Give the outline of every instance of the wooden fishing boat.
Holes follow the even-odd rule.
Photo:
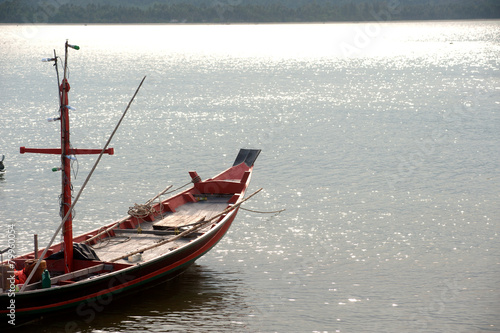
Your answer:
[[[62,81],[58,83],[60,91],[60,115],[62,135],[60,149],[41,149],[21,147],[21,153],[38,153],[61,154],[63,198],[61,209],[62,221],[52,240],[63,229],[64,242],[48,246],[20,256],[12,256],[12,247],[1,251],[4,258],[0,272],[3,292],[0,296],[2,326],[13,326],[57,311],[70,310],[84,317],[99,307],[109,304],[115,297],[168,280],[180,274],[221,240],[235,218],[241,204],[252,196],[244,197],[250,181],[254,163],[261,150],[241,148],[232,167],[205,181],[194,171],[189,172],[191,180],[188,188],[164,200],[159,199],[169,188],[144,204],[132,206],[127,217],[73,238],[71,212],[81,192],[72,203],[69,155],[97,153],[97,150],[75,149],[69,143],[68,91],[69,87],[66,77],[66,68],[68,48],[78,48],[65,42],[65,73]],[[101,157],[103,153],[112,154],[112,148],[106,148],[111,138],[104,148],[99,150]],[[57,57],[54,50],[54,59],[57,71]]]

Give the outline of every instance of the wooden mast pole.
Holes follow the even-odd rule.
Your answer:
[[[94,165],[83,184],[76,196],[72,205],[69,210],[70,212],[78,201],[80,196],[87,184],[96,168],[104,153],[112,154],[113,149],[108,147],[113,137],[125,116],[132,102],[135,98],[144,81],[146,77],[144,77],[139,85],[132,98],[128,104],[123,114],[111,135],[106,143],[104,147],[100,152],[98,157]],[[20,291],[23,292],[37,270],[41,262],[45,257],[49,249],[65,223],[70,214],[66,214],[68,215],[64,216],[59,226],[53,235],[49,243],[45,248],[42,253],[40,257],[33,268],[30,274],[27,278]],[[32,153],[47,153],[48,150],[50,154],[51,152],[56,150],[48,149],[43,149],[29,148],[21,147],[21,153],[23,154],[27,152]],[[85,153],[90,155],[95,150],[87,149]]]
[[[72,204],[71,168],[70,149],[71,149],[70,140],[70,130],[68,106],[69,104],[68,94],[70,87],[67,78],[68,43],[66,39],[65,48],[65,55],[63,79],[60,86],[61,100],[60,110],[61,124],[61,144],[62,186],[62,196],[61,217],[68,216],[63,229],[64,245],[64,261],[65,273],[71,272],[73,267],[73,246],[72,223],[72,214],[69,210]]]
[[[62,170],[62,194],[60,212],[61,217],[64,222],[63,234],[64,240],[64,267],[65,273],[71,272],[73,265],[73,257],[72,206],[72,196],[71,173],[71,156],[82,154],[101,154],[106,153],[110,155],[114,154],[113,148],[106,148],[105,150],[97,149],[80,149],[72,148],[70,142],[69,103],[68,94],[70,87],[67,79],[68,73],[67,65],[68,57],[68,48],[79,50],[79,46],[69,44],[66,40],[65,47],[64,72],[62,81],[59,84],[59,73],[57,63],[57,57],[54,49],[54,58],[50,59],[45,59],[42,61],[53,61],[56,68],[58,83],[58,92],[60,108],[60,117],[52,120],[61,120],[61,148],[32,148],[20,147],[20,154],[31,153],[56,154],[61,156],[61,168],[53,168],[53,171]]]

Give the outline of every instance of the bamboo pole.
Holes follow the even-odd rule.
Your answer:
[[[239,207],[243,203],[258,193],[263,189],[261,188],[256,191],[244,199],[232,206],[228,208],[206,221],[204,221],[196,226],[185,231],[173,237],[152,245],[144,247],[140,249],[131,252],[124,255],[111,260],[108,262],[114,262],[123,259],[132,255],[146,251],[157,247],[176,240],[186,236],[198,230],[207,225],[216,219]]]

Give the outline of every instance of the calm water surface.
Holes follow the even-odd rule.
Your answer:
[[[59,141],[58,125],[45,121],[57,112],[56,78],[53,67],[39,59],[52,56],[54,47],[62,57],[65,38],[82,48],[70,53],[70,104],[78,110],[71,113],[73,146],[79,148],[102,148],[144,74],[148,78],[112,143],[116,155],[105,156],[77,205],[74,230],[77,235],[122,217],[134,203],[143,203],[170,184],[177,186],[189,181],[188,170],[195,170],[205,179],[231,165],[240,147],[261,148],[250,191],[263,186],[265,191],[245,206],[266,211],[287,208],[278,216],[241,211],[227,236],[180,279],[164,284],[155,290],[108,304],[91,316],[68,316],[43,322],[28,331],[65,332],[500,332],[500,177],[500,21],[465,21],[453,22],[269,25],[230,25],[30,26],[0,25],[0,154],[6,154],[7,174],[0,179],[0,224],[15,224],[18,254],[32,250],[32,233],[38,233],[41,244],[47,243],[58,223],[59,174],[50,171],[59,161],[54,155],[19,154],[19,147],[58,147]],[[80,156],[74,164],[77,191],[95,162],[95,156]]]

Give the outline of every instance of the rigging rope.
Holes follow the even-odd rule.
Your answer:
[[[266,211],[268,212],[253,210],[247,208],[241,207],[240,208],[240,209],[256,213],[267,214],[278,214],[286,210],[287,209],[283,209],[274,211]]]

